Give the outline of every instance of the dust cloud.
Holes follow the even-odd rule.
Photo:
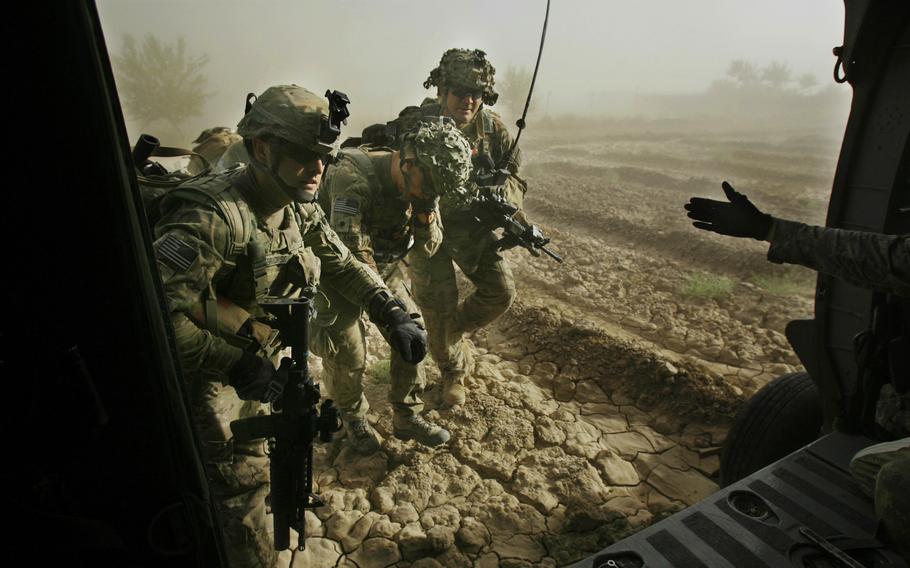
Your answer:
[[[722,123],[732,119],[766,125],[770,117],[787,124],[810,108],[814,124],[826,123],[841,131],[847,114],[848,88],[833,85],[831,47],[841,44],[843,8],[839,2],[812,0],[796,3],[779,0],[764,2],[704,0],[637,3],[585,0],[558,0],[552,3],[549,29],[529,125],[546,121],[585,123],[605,117],[690,118]],[[185,145],[202,129],[215,125],[234,126],[242,114],[245,95],[278,83],[296,83],[314,90],[337,89],[350,94],[352,115],[346,135],[355,135],[366,125],[394,117],[401,108],[432,94],[420,86],[445,49],[456,46],[485,49],[501,77],[509,67],[533,69],[545,8],[545,1],[384,1],[198,1],[102,0],[98,4],[108,48],[114,56],[123,51],[126,34],[140,41],[150,34],[166,44],[185,38],[187,56],[208,56],[201,72],[207,77],[205,110],[175,126],[160,121],[143,125],[126,110],[131,138],[142,129],[152,130],[165,141]],[[754,66],[756,77],[738,83],[726,73],[736,59]],[[761,78],[764,71],[777,62],[791,73],[787,81],[775,84]],[[500,103],[494,108],[512,122],[519,111]]]

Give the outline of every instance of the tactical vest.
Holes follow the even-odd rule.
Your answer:
[[[411,243],[409,222],[404,222],[399,233],[396,226],[394,231],[387,229],[385,221],[394,221],[395,226],[402,217],[407,218],[407,205],[402,205],[403,211],[393,211],[391,206],[387,208],[380,206],[373,211],[370,221],[369,234],[372,244],[374,261],[378,264],[384,264],[397,261],[404,257],[410,248]],[[348,148],[340,150],[340,155],[353,161],[357,169],[366,179],[371,192],[376,196],[380,196],[384,198],[386,193],[379,180],[374,163],[367,152],[376,148]],[[326,204],[325,209],[330,210],[331,204]]]
[[[289,289],[293,285],[303,294],[313,294],[318,283],[319,262],[313,253],[305,247],[302,232],[302,221],[295,205],[291,205],[293,214],[284,229],[261,228],[237,184],[240,176],[245,175],[245,168],[239,167],[225,173],[207,176],[170,190],[168,196],[214,209],[227,225],[232,239],[214,290],[217,297],[226,298],[255,317],[265,316],[257,303],[268,296],[279,277],[284,277]],[[219,335],[219,311],[217,298],[211,295],[204,300],[204,328]],[[286,296],[287,290],[273,291],[282,296]]]
[[[246,253],[247,245],[251,240],[255,225],[254,216],[235,184],[236,177],[243,174],[241,167],[222,175],[208,175],[198,180],[183,184],[170,190],[168,194],[205,206],[214,207],[227,224],[234,238],[230,249],[227,253],[230,259],[225,258],[230,262],[234,262],[236,257]]]
[[[480,122],[480,129],[479,136],[475,136],[467,137],[472,148],[478,155],[489,154],[496,164],[501,157],[496,147],[490,143],[490,139],[495,133],[495,125],[491,110],[484,106],[478,112],[479,118],[474,118],[469,125],[473,126],[476,120]],[[424,105],[420,107],[420,113],[422,117],[431,118],[435,118],[442,115],[442,109],[440,103],[433,103]],[[403,134],[403,131],[397,134]]]

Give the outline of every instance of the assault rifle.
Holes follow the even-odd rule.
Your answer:
[[[313,493],[313,462],[312,445],[317,436],[323,442],[331,441],[333,433],[340,429],[339,413],[330,399],[324,400],[317,410],[320,397],[318,385],[310,377],[307,364],[311,301],[307,299],[269,299],[258,304],[277,318],[277,326],[292,348],[292,357],[282,359],[278,373],[286,373],[287,381],[282,391],[276,393],[276,401],[272,403],[272,414],[252,417],[234,421],[230,425],[235,440],[241,442],[267,437],[269,446],[271,489],[270,501],[274,526],[274,550],[284,550],[290,547],[290,527],[298,532],[298,551],[305,548],[305,510],[325,505],[321,498]]]
[[[541,251],[561,264],[564,259],[546,247],[550,242],[538,225],[527,223],[523,216],[517,216],[519,209],[507,201],[502,194],[501,189],[511,173],[505,168],[491,169],[492,161],[488,156],[483,156],[486,160],[476,160],[474,172],[477,191],[472,200],[472,213],[479,222],[492,228],[502,228],[504,232],[498,243],[499,251],[514,246],[520,246],[526,249],[534,256],[540,256]]]
[[[538,72],[548,24],[550,0],[547,0],[545,15],[538,54],[522,115],[516,123],[518,131],[509,149],[495,166],[490,155],[482,154],[474,158],[474,180],[479,190],[473,200],[473,212],[479,221],[494,228],[503,228],[504,234],[498,245],[500,250],[515,246],[520,246],[528,250],[532,255],[539,256],[543,252],[561,264],[562,258],[545,247],[550,241],[537,225],[527,223],[523,215],[517,218],[518,208],[507,202],[503,196],[501,189],[505,184],[510,174],[508,167],[516,154],[519,140],[526,125],[526,119]]]

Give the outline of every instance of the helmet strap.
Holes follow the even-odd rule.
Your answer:
[[[250,158],[250,165],[269,179],[275,189],[280,193],[280,197],[285,199],[289,198],[293,201],[298,201],[294,196],[298,193],[294,187],[286,183],[279,174],[279,165],[283,157],[283,155],[277,145],[268,143],[271,163],[267,164],[256,158],[255,153],[251,153]],[[268,201],[279,201],[277,194],[274,199]],[[269,191],[275,191],[270,188]]]
[[[287,184],[279,174],[279,165],[284,156],[279,146],[270,143],[270,151],[272,159],[271,164],[267,172],[276,186],[295,202],[301,201],[296,197],[300,192],[290,184]],[[303,202],[311,202],[316,200],[316,194],[310,199],[301,200]]]

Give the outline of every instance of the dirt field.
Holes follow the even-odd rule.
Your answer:
[[[506,253],[518,285],[518,300],[507,315],[472,337],[478,366],[469,382],[469,401],[461,408],[428,414],[453,432],[448,446],[432,450],[392,439],[380,340],[372,337],[368,392],[377,429],[386,439],[382,452],[366,458],[353,455],[340,444],[317,449],[318,490],[329,504],[308,517],[307,551],[293,554],[292,566],[557,566],[575,561],[671,512],[697,501],[715,490],[719,450],[734,413],[755,390],[774,377],[800,368],[782,333],[788,320],[811,317],[814,276],[808,270],[772,265],[764,259],[768,244],[716,236],[691,228],[681,205],[692,195],[721,197],[720,180],[728,179],[764,210],[786,218],[822,223],[839,143],[837,135],[715,133],[683,127],[613,124],[584,133],[551,131],[527,137],[524,174],[530,185],[525,208],[553,239],[553,247],[567,259],[563,265],[516,250]],[[432,409],[438,395],[431,385],[425,397]],[[433,363],[428,364],[431,383],[437,375]]]
[[[640,132],[589,133],[578,140],[555,133],[531,139],[525,146],[526,173],[532,188],[526,204],[529,214],[553,234],[554,245],[568,257],[564,267],[545,262],[518,262],[520,279],[554,296],[562,303],[583,310],[586,319],[610,323],[673,354],[688,355],[704,363],[747,393],[779,374],[794,370],[798,363],[782,335],[787,321],[811,316],[815,274],[804,268],[775,265],[766,261],[767,243],[724,237],[694,229],[681,206],[693,194],[723,199],[719,181],[726,179],[766,211],[781,217],[822,224],[835,168],[839,140],[829,135],[752,134],[668,131]]]

